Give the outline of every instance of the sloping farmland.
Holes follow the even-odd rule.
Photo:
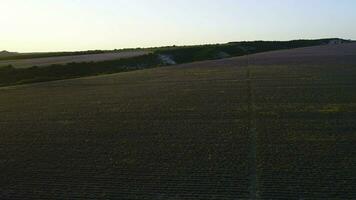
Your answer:
[[[15,68],[29,68],[35,66],[39,67],[43,67],[53,65],[58,65],[70,63],[92,62],[96,62],[105,61],[115,60],[140,56],[149,54],[149,52],[147,51],[140,50],[137,50],[133,51],[127,51],[110,53],[90,54],[84,55],[62,56],[51,57],[39,58],[24,59],[12,60],[6,60],[0,61],[0,67],[3,66],[11,65]]]
[[[223,60],[203,62],[102,76],[0,88],[0,199],[7,199],[225,199],[356,199],[356,44],[346,44],[273,52]]]

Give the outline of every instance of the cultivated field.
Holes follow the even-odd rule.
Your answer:
[[[210,61],[94,77],[0,88],[0,182],[0,199],[168,199],[172,200],[201,199],[356,199],[356,44],[345,44],[275,52],[215,61]]]
[[[150,52],[147,51],[137,50],[135,51],[126,51],[111,53],[90,54],[86,55],[63,56],[50,57],[42,58],[22,59],[14,60],[8,60],[0,61],[0,66],[12,65],[13,67],[18,68],[27,68],[35,66],[39,66],[40,67],[52,65],[57,64],[64,64],[76,62],[76,63],[85,62],[98,62],[102,61],[115,60],[125,58],[137,57],[138,56],[146,55]]]

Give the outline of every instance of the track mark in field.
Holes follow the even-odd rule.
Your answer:
[[[250,179],[249,187],[250,199],[260,199],[259,194],[258,178],[257,165],[257,141],[258,135],[256,125],[256,114],[254,102],[253,84],[251,79],[252,79],[251,75],[250,62],[249,57],[247,57],[247,73],[246,77],[248,93],[248,122],[249,146],[249,181]]]

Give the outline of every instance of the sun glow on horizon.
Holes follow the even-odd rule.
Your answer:
[[[99,49],[112,49],[177,45],[187,45],[217,43],[246,40],[280,40],[340,37],[347,39],[356,39],[356,28],[353,24],[356,19],[356,2],[351,0],[334,1],[330,0],[275,0],[262,3],[256,0],[224,0],[220,1],[204,0],[197,0],[193,2],[186,0],[179,1],[147,0],[74,0],[51,0],[47,1],[35,0],[1,0],[0,13],[1,13],[0,22],[2,26],[0,33],[0,50],[23,52],[62,51],[69,51]]]

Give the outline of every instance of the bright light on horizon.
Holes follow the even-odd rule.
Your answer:
[[[196,0],[192,2],[188,0],[174,0],[170,1],[156,0],[52,0],[45,1],[38,0],[0,0],[0,22],[2,26],[0,33],[0,50],[23,52],[58,51],[70,51],[100,49],[113,49],[175,45],[187,45],[217,43],[246,40],[282,40],[328,38],[335,37],[347,39],[356,39],[356,27],[354,23],[356,19],[356,1],[350,0],[273,0],[261,2],[260,0],[223,0],[219,1],[207,0]]]

